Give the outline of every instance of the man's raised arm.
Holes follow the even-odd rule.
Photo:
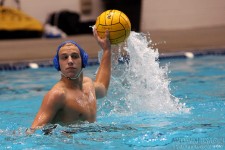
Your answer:
[[[108,88],[109,86],[111,75],[111,45],[109,39],[109,31],[107,30],[105,34],[105,38],[101,39],[98,35],[96,29],[93,30],[93,31],[95,39],[96,39],[99,45],[103,50],[103,53],[102,58],[100,64],[100,66],[97,72],[96,79],[94,83],[95,87],[96,96],[97,98],[101,98],[105,96],[107,93]]]

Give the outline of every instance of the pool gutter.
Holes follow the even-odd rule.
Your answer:
[[[22,70],[31,68],[32,69],[42,68],[49,67],[53,67],[53,63],[52,60],[46,59],[39,59],[37,60],[26,60],[12,61],[0,62],[0,71],[11,71]],[[164,59],[178,59],[176,58],[188,59],[197,57],[201,56],[212,55],[225,55],[225,48],[220,48],[222,49],[209,49],[201,50],[185,51],[179,50],[181,51],[170,53],[163,53],[159,54],[159,60]],[[96,58],[93,58],[89,59],[88,64],[88,66],[98,65],[99,64],[97,56]]]

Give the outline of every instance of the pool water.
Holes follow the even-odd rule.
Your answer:
[[[29,136],[24,133],[25,129],[31,125],[45,94],[60,78],[59,74],[54,68],[50,68],[29,69],[17,71],[1,71],[0,88],[0,149],[74,149],[151,149],[155,150],[162,149],[168,150],[169,149],[225,149],[225,91],[225,60],[223,55],[217,56],[209,55],[191,59],[166,59],[150,62],[143,60],[150,65],[144,66],[141,61],[137,61],[138,54],[134,54],[135,62],[132,62],[132,53],[130,64],[118,64],[114,66],[108,96],[98,100],[97,122],[93,123],[72,124],[67,126],[57,126],[50,135],[46,135],[40,130]],[[98,66],[93,66],[85,68],[85,74],[93,79]],[[69,134],[63,134],[62,130],[72,131],[75,133]],[[153,53],[149,57],[157,58],[157,54]]]
[[[156,113],[144,110],[137,112],[127,113],[113,111],[113,109],[119,110],[124,106],[118,106],[112,98],[110,102],[108,98],[99,100],[99,104],[97,122],[92,124],[87,123],[71,125],[66,127],[60,126],[55,129],[51,135],[45,136],[40,130],[30,136],[25,135],[24,130],[30,126],[40,106],[43,96],[59,78],[59,74],[52,68],[43,68],[36,70],[31,69],[20,71],[0,72],[1,76],[1,82],[0,93],[1,97],[0,120],[0,145],[0,149],[94,149],[114,149],[118,148],[125,149],[187,149],[191,147],[193,149],[225,149],[225,135],[223,134],[225,130],[225,120],[224,116],[225,112],[225,65],[224,56],[205,56],[193,59],[171,59],[161,61],[161,66],[169,63],[168,67],[170,71],[169,75],[171,92],[175,97],[179,98],[180,102],[186,103],[186,107],[191,108],[189,112],[185,113]],[[96,66],[86,68],[85,73],[93,77],[97,67]],[[60,131],[65,129],[76,131],[76,133],[69,135],[63,135]]]

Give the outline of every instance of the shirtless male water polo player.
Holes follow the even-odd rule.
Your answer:
[[[104,97],[107,93],[110,81],[111,71],[111,47],[109,39],[109,33],[110,32],[106,31],[106,35],[104,39],[101,39],[98,35],[96,30],[94,28],[93,33],[99,45],[103,49],[103,53],[99,68],[96,77],[95,81],[87,77],[84,77],[82,70],[87,65],[88,57],[87,53],[76,43],[73,41],[66,41],[59,45],[56,55],[53,60],[55,68],[61,72],[61,78],[44,97],[40,108],[35,118],[31,127],[26,132],[30,133],[34,132],[37,128],[41,128],[47,124],[62,123],[74,123],[78,121],[87,121],[91,123],[96,120],[96,98],[100,98]]]

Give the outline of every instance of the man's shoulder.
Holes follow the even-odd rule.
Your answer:
[[[92,83],[93,82],[91,78],[89,77],[84,77],[83,79],[83,83]]]
[[[57,108],[57,109],[62,107],[64,104],[65,97],[66,93],[61,89],[63,88],[57,88],[59,87],[55,86],[50,90],[48,91],[44,97],[43,102],[44,105],[42,105],[48,107],[53,108]]]
[[[94,83],[92,79],[88,77],[84,77],[83,80],[83,88],[86,89],[91,90],[89,89],[94,89]]]
[[[56,85],[52,87],[52,89],[45,95],[48,96],[50,98],[56,99],[55,100],[64,98],[66,94],[65,89],[62,87],[56,84]]]

